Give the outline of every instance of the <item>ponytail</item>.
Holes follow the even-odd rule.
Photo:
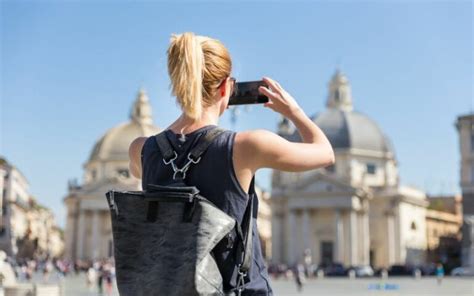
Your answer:
[[[202,48],[198,39],[190,32],[179,35],[173,34],[171,38],[171,44],[168,50],[168,55],[173,58],[168,58],[168,69],[172,84],[172,94],[179,98],[183,111],[190,117],[194,119],[200,119],[202,110],[202,81],[203,57]]]
[[[191,32],[187,32],[179,35],[172,34],[169,47],[167,52],[168,56],[168,71],[171,81],[172,93],[177,99],[184,113],[191,118],[198,121],[202,115],[203,106],[212,104],[211,99],[215,92],[221,80],[230,75],[231,69],[231,62],[229,53],[222,43],[217,40],[202,36],[196,36]]]

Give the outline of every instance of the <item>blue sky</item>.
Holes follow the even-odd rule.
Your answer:
[[[31,193],[42,203],[53,209],[60,224],[64,226],[65,210],[62,200],[67,191],[67,179],[82,178],[82,166],[87,159],[95,142],[109,128],[127,120],[131,105],[140,86],[145,88],[151,100],[155,124],[165,129],[180,113],[170,93],[166,65],[166,51],[171,33],[190,31],[220,39],[230,50],[234,64],[234,76],[239,80],[255,80],[265,75],[275,78],[292,94],[310,116],[325,109],[328,81],[338,65],[351,81],[355,109],[373,118],[394,143],[403,184],[416,186],[434,194],[459,192],[459,147],[454,123],[458,115],[469,113],[473,107],[473,60],[472,3],[468,1],[350,1],[227,3],[197,1],[175,4],[159,2],[105,1],[43,2],[1,1],[1,16],[0,153],[21,170],[29,181]],[[235,130],[263,128],[275,131],[279,115],[260,106],[255,106],[240,114]],[[269,169],[257,172],[257,182],[269,190]],[[232,128],[229,114],[224,114],[220,122],[223,127]]]

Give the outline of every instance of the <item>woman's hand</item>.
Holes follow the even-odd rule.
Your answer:
[[[259,92],[269,98],[269,102],[265,103],[264,106],[269,108],[279,113],[288,118],[295,113],[301,110],[300,106],[292,96],[282,88],[278,82],[272,79],[267,77],[263,77],[263,81],[267,84],[267,87],[259,86]]]

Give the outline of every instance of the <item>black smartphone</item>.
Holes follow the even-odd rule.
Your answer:
[[[230,96],[228,105],[256,104],[269,102],[269,98],[259,93],[258,88],[261,86],[267,86],[264,81],[251,81],[247,82],[238,82],[235,84],[233,94]]]

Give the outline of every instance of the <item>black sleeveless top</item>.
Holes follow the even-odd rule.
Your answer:
[[[237,132],[226,130],[212,142],[197,164],[192,164],[187,171],[185,180],[186,184],[197,187],[202,195],[206,197],[222,210],[238,221],[242,221],[248,198],[246,191],[241,187],[234,170],[232,159],[233,143]],[[165,165],[153,135],[145,141],[141,154],[142,162],[142,187],[145,191],[148,184],[162,184],[171,179],[173,171],[170,165]],[[245,286],[245,290],[241,295],[273,295],[265,262],[262,255],[260,240],[257,229],[257,219],[253,225],[253,259],[249,274],[250,281]],[[179,157],[175,161],[179,169],[185,164],[187,155],[191,149],[204,134],[217,125],[206,125],[185,135],[175,134],[171,129],[163,130]],[[213,251],[215,258],[224,280],[224,286],[226,290],[236,286],[236,272],[234,258],[235,245],[231,246],[220,244]],[[254,219],[258,210],[258,199],[254,211]]]

